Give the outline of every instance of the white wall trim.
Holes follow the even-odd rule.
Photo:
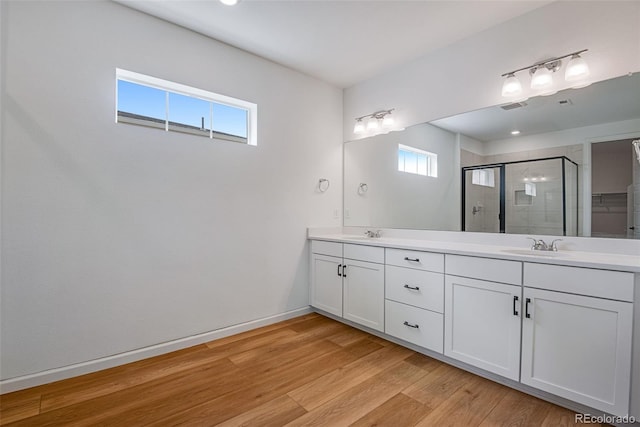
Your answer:
[[[0,393],[3,394],[73,377],[106,369],[186,348],[261,327],[304,315],[312,312],[311,307],[307,306],[298,309],[207,332],[162,343],[126,352],[80,363],[53,369],[0,381]]]

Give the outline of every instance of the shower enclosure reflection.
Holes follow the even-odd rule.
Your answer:
[[[578,171],[577,164],[563,156],[559,157],[467,167],[462,169],[462,191],[463,195],[462,218],[462,229],[465,231],[576,236],[578,235],[578,190],[577,185]]]

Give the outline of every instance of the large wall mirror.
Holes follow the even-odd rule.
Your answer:
[[[584,88],[564,90],[550,96],[540,96],[521,102],[487,108],[409,127],[403,130],[344,143],[344,225],[386,228],[401,228],[452,231],[474,231],[630,238],[639,236],[640,214],[640,201],[634,201],[634,184],[636,199],[640,185],[640,164],[636,161],[631,140],[640,138],[640,73],[596,83]]]

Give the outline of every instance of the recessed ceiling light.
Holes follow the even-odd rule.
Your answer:
[[[512,135],[516,135],[520,134],[520,131],[518,130],[515,130],[511,131],[511,133]]]
[[[238,2],[238,0],[221,0],[219,1],[225,5],[232,6],[237,4]]]

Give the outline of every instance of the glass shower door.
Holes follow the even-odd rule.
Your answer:
[[[506,233],[518,234],[565,235],[565,219],[563,165],[563,159],[558,158],[543,160],[537,160],[515,163],[506,165],[506,202],[505,229]]]
[[[463,219],[464,231],[481,232],[489,232],[498,233],[502,231],[501,222],[501,177],[504,166],[498,166],[496,167],[487,167],[464,170],[463,185],[464,200],[463,211]]]

